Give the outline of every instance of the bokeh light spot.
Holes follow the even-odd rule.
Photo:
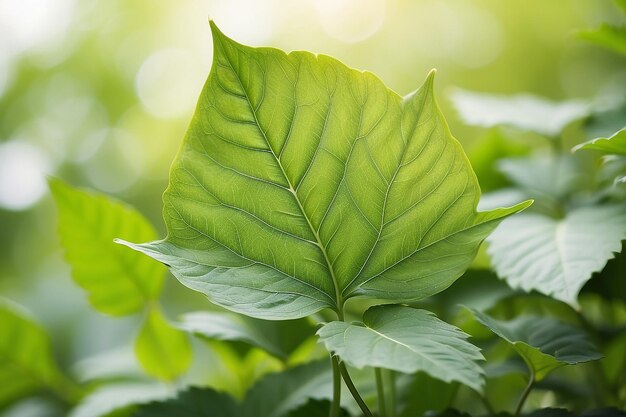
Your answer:
[[[386,4],[385,0],[371,0],[366,2],[358,0],[314,0],[314,4],[317,10],[320,23],[329,36],[347,43],[354,43],[362,41],[372,36],[382,27],[385,20],[386,10]]]
[[[37,148],[27,143],[16,141],[0,144],[0,208],[16,211],[23,210],[31,206],[39,200],[46,191],[47,187],[45,177],[50,165],[45,155]]]

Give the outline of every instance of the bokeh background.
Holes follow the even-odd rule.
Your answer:
[[[111,319],[90,310],[82,291],[73,284],[58,243],[56,213],[46,185],[46,176],[53,176],[115,196],[139,208],[163,234],[160,197],[167,183],[168,168],[179,146],[211,64],[212,49],[208,18],[213,19],[228,36],[249,45],[271,45],[287,50],[303,49],[334,56],[351,66],[373,72],[399,93],[406,94],[419,86],[431,68],[438,68],[437,97],[454,133],[469,151],[485,132],[464,126],[452,108],[447,94],[455,87],[478,91],[507,94],[529,92],[556,100],[576,98],[591,100],[612,93],[625,78],[624,59],[578,39],[577,31],[622,19],[611,0],[158,0],[0,0],[0,295],[25,305],[51,333],[58,358],[67,364],[108,349],[131,344],[138,317]],[[205,299],[185,289],[172,279],[168,281],[166,307],[171,314],[207,306]]]

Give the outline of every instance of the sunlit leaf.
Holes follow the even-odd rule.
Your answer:
[[[552,318],[528,315],[522,316],[510,321],[500,321],[474,309],[469,309],[477,320],[511,345],[533,371],[536,380],[540,381],[553,370],[565,365],[591,361],[602,357],[587,339],[586,335],[580,329]]]
[[[16,400],[40,390],[48,390],[54,392],[66,401],[72,401],[76,399],[76,388],[61,374],[52,355],[49,338],[45,331],[20,307],[7,300],[0,298],[0,409]]]
[[[403,99],[370,73],[356,71],[327,56],[243,46],[226,37],[212,24],[214,47],[213,67],[182,147],[172,167],[169,186],[164,195],[164,215],[168,233],[166,240],[140,245],[127,244],[166,264],[183,284],[207,295],[213,302],[240,313],[266,319],[300,318],[327,307],[339,311],[348,297],[365,296],[397,301],[423,298],[445,289],[468,268],[481,242],[503,218],[528,206],[529,201],[511,208],[476,213],[480,191],[476,178],[459,143],[452,137],[433,96],[433,72],[419,90]]]
[[[175,416],[188,417],[241,417],[241,413],[240,406],[236,403],[232,397],[209,388],[199,388],[193,387],[178,393],[177,397],[164,401],[151,403],[140,406],[133,417],[171,417]]]
[[[336,321],[325,324],[318,332],[321,340],[329,351],[333,352],[348,364],[358,368],[368,366],[385,368],[407,373],[422,371],[445,382],[458,381],[480,392],[483,384],[482,368],[475,361],[483,359],[479,349],[465,340],[469,336],[457,328],[438,319],[430,312],[402,306],[387,305],[372,307],[365,312],[362,325]]]
[[[174,393],[171,388],[161,384],[151,383],[117,383],[119,384],[105,385],[99,388],[83,399],[79,405],[72,410],[68,417],[103,417],[113,412],[153,401],[163,400],[172,397]]]
[[[544,98],[526,94],[505,96],[473,92],[457,89],[451,96],[454,105],[465,123],[476,126],[489,127],[502,125],[516,128],[520,130],[533,132],[550,137],[557,137],[570,123],[588,116],[591,112],[591,106],[584,102],[575,100],[554,102]]]
[[[626,238],[626,207],[621,205],[583,207],[567,212],[563,218],[557,219],[539,214],[525,214],[513,217],[504,222],[488,239],[489,246],[488,250],[496,272],[514,288],[521,288],[527,291],[534,290],[576,306],[578,293],[594,272],[600,271],[615,254],[621,250],[621,241]]]
[[[140,363],[149,374],[164,380],[172,380],[184,373],[188,368],[191,362],[192,356],[191,346],[187,334],[169,324],[157,307],[149,310],[135,342],[135,352]]]
[[[72,268],[72,275],[77,284],[87,291],[91,305],[101,312],[114,315],[123,315],[140,311],[146,301],[157,298],[161,290],[165,270],[162,265],[126,250],[113,242],[114,238],[121,237],[132,240],[148,240],[156,237],[156,232],[150,223],[137,211],[115,200],[103,195],[76,189],[56,179],[50,179],[49,184],[58,209],[60,239],[65,251],[65,257]]]
[[[594,30],[582,31],[579,36],[586,40],[616,52],[626,55],[626,27],[624,26],[619,27],[605,24]]]
[[[314,327],[307,321],[302,319],[277,322],[256,319],[232,313],[212,312],[194,312],[183,315],[178,326],[185,330],[210,339],[237,341],[241,341],[261,348],[273,355],[284,360],[308,337],[314,335]]]
[[[594,150],[601,151],[605,153],[613,154],[626,155],[626,128],[624,128],[607,138],[602,137],[594,139],[584,143],[580,144],[573,148],[573,151],[584,150]]]

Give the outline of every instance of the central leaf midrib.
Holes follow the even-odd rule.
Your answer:
[[[259,122],[256,111],[250,100],[248,93],[243,84],[238,73],[234,68],[231,62],[225,47],[219,37],[218,38],[224,52],[227,62],[244,94],[246,100],[248,104],[256,125],[266,143],[268,148],[275,160],[284,178],[288,185],[288,190],[293,196],[304,218],[316,241],[315,243],[321,252],[323,256],[330,274],[333,283],[335,294],[336,311],[341,319],[343,315],[343,301],[341,292],[332,265],[328,256],[326,248],[321,239],[318,233],[311,223],[293,185],[267,137],[265,132]]]

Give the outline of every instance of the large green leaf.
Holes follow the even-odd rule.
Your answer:
[[[594,272],[600,271],[611,258],[621,250],[621,241],[626,238],[626,208],[622,205],[580,207],[567,212],[563,218],[557,219],[538,214],[525,214],[508,219],[490,236],[488,252],[491,256],[494,267],[499,276],[503,278],[514,288],[521,288],[527,291],[534,290],[576,306],[578,293]]]
[[[340,311],[346,299],[359,295],[397,301],[423,298],[445,289],[469,266],[481,242],[503,218],[528,206],[529,201],[511,208],[477,213],[479,185],[459,143],[452,136],[433,96],[433,72],[419,90],[403,99],[370,73],[352,70],[333,58],[304,52],[285,53],[277,49],[245,47],[227,38],[213,24],[214,56],[212,69],[184,142],[171,170],[169,186],[164,195],[164,215],[168,232],[167,239],[143,245],[126,244],[166,264],[183,284],[206,294],[214,303],[257,318],[282,319],[303,317],[326,307]]]
[[[211,339],[234,341],[241,341],[260,348],[281,359],[286,360],[290,354],[307,338],[314,334],[314,329],[310,322],[303,319],[278,322],[261,320],[226,312],[194,312],[183,315],[180,321],[179,327],[195,334]]]
[[[191,363],[192,355],[191,346],[187,334],[169,324],[157,307],[149,310],[135,342],[135,352],[140,363],[148,373],[158,378],[169,381],[173,380],[185,372]]]
[[[445,382],[458,381],[480,391],[484,382],[481,368],[475,361],[483,359],[479,349],[465,340],[469,336],[457,328],[440,320],[428,311],[393,305],[371,307],[365,312],[362,325],[336,321],[325,324],[318,332],[321,340],[329,351],[333,352],[348,364],[358,368],[368,366],[385,368],[407,373],[422,371]]]
[[[607,138],[602,137],[590,140],[590,141],[580,144],[573,148],[573,151],[584,150],[594,150],[601,151],[605,153],[622,155],[626,155],[626,128],[624,128]]]
[[[7,300],[0,298],[0,410],[14,401],[41,389],[53,391],[66,401],[73,401],[77,394],[76,389],[60,372],[52,355],[50,342],[47,334],[22,308]]]
[[[119,237],[132,240],[143,240],[155,238],[156,233],[153,227],[140,213],[126,205],[103,195],[76,189],[56,179],[50,179],[49,184],[59,212],[59,232],[66,259],[72,267],[72,275],[77,284],[88,292],[89,300],[93,307],[104,313],[115,315],[124,315],[139,311],[147,300],[156,299],[160,293],[164,274],[164,266],[121,248],[113,242],[114,238]]]
[[[601,356],[580,329],[552,318],[529,315],[521,316],[508,322],[495,319],[474,309],[469,309],[477,320],[511,345],[533,371],[536,381],[540,381],[553,370],[567,364],[575,364],[599,359]]]
[[[526,94],[511,96],[503,96],[484,93],[478,93],[458,89],[451,96],[454,105],[462,118],[467,124],[484,127],[489,127],[502,125],[516,128],[520,130],[533,132],[550,137],[558,137],[566,126],[575,121],[588,116],[591,112],[591,106],[585,102],[574,100],[558,102],[554,102],[544,98]]]

